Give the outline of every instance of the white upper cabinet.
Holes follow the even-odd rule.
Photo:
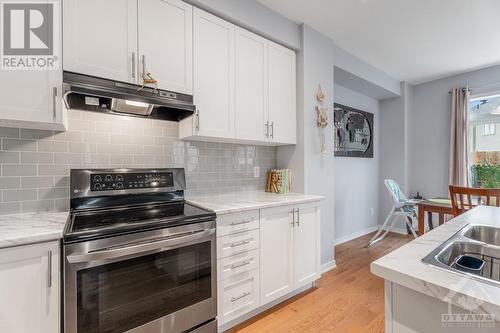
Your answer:
[[[268,58],[269,74],[269,106],[270,138],[271,141],[283,144],[296,144],[296,57],[295,52],[269,41]]]
[[[0,69],[0,127],[17,127],[50,130],[64,130],[66,126],[66,114],[62,106],[61,91],[62,93],[62,64],[60,60],[56,69],[44,69],[30,70],[22,69],[16,70]],[[61,20],[62,12],[54,13],[54,55],[60,57],[61,47]],[[53,36],[48,36],[42,40],[46,40]],[[59,7],[53,8],[62,8],[58,2]]]
[[[196,134],[202,136],[225,138],[234,138],[234,46],[235,26],[215,16],[195,8],[194,15],[194,99],[197,109],[194,128]]]
[[[144,69],[152,75],[158,82],[158,88],[188,94],[193,94],[192,76],[193,60],[192,47],[192,17],[193,9],[191,5],[179,0],[143,0],[138,2],[138,27],[139,71],[142,75]]]
[[[60,302],[59,283],[60,279],[59,260],[59,246],[57,241],[55,242],[22,246],[4,249],[0,249],[0,293],[2,300],[0,304],[0,332],[17,333],[60,333]]]
[[[242,29],[236,29],[235,46],[235,134],[237,139],[248,140],[266,140],[268,136],[268,88],[267,44],[267,40],[257,35]]]
[[[126,82],[137,83],[137,0],[64,0],[64,70],[74,72]],[[151,33],[157,37],[164,34],[157,31]]]

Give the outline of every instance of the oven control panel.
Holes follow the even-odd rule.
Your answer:
[[[174,187],[173,172],[162,172],[160,173],[98,173],[90,175],[90,187],[91,191],[106,191],[117,190],[157,188],[166,187]]]

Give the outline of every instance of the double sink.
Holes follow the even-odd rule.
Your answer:
[[[458,273],[482,281],[500,285],[500,228],[484,225],[471,224],[467,225],[433,251],[422,260],[425,263],[440,268]]]

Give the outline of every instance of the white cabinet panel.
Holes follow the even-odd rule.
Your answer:
[[[195,129],[197,135],[224,138],[234,138],[234,38],[235,26],[217,17],[195,8],[193,16],[194,22],[194,100],[197,107],[198,117]]]
[[[137,83],[137,0],[64,0],[64,70],[127,82]],[[157,37],[163,35],[156,30],[151,33]]]
[[[269,41],[268,57],[269,75],[269,119],[271,123],[270,136],[272,141],[284,144],[296,144],[296,59],[295,52]]]
[[[142,78],[143,68],[158,80],[158,88],[192,95],[192,65],[192,6],[180,0],[149,0],[147,1],[138,1],[138,46],[141,64],[139,71]]]
[[[253,270],[236,275],[223,281],[218,291],[219,292],[218,303],[218,324],[221,325],[246,313],[256,308],[259,304],[259,270]]]
[[[59,266],[59,247],[58,242],[47,243],[10,248],[0,250],[0,293],[1,297],[0,306],[0,332],[19,333],[56,333],[60,331]]]
[[[228,235],[218,237],[217,242],[217,258],[219,259],[228,257],[241,252],[256,249],[259,247],[259,229],[256,230],[246,231]]]
[[[66,113],[63,111],[61,95],[62,91],[62,64],[59,60],[59,67],[54,70],[0,70],[0,127],[14,127],[56,130],[64,130],[66,126]],[[61,12],[54,14],[54,29],[59,31],[59,37],[61,34]],[[56,53],[60,53],[61,47],[60,39],[59,45],[55,45],[54,50]]]
[[[319,278],[319,249],[318,245],[319,239],[318,208],[313,205],[301,205],[295,207],[294,249],[295,273],[295,288],[299,288]]]
[[[237,139],[250,140],[258,140],[262,141],[267,139],[268,104],[267,95],[268,91],[267,82],[267,41],[263,38],[257,35],[239,28],[236,30],[235,45],[235,134]]]
[[[293,230],[291,214],[292,214],[292,206],[281,207],[265,209],[261,209],[260,244],[261,301],[264,304],[285,295],[293,290],[294,286],[293,253],[294,249],[293,242]]]

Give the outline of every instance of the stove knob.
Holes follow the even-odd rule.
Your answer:
[[[116,181],[120,181],[119,182],[123,181],[123,176],[121,175],[117,175],[116,177]]]
[[[113,179],[111,175],[106,175],[105,177],[105,181],[108,182],[112,181]]]
[[[116,187],[119,189],[123,189],[124,185],[123,187],[123,183],[119,182],[116,184]]]
[[[95,183],[93,186],[93,189],[96,190],[100,190],[102,187],[103,186],[99,183]]]
[[[159,182],[157,181],[153,181],[149,183],[150,185],[150,187],[155,187],[159,186]]]
[[[93,177],[93,179],[95,182],[99,182],[103,180],[102,179],[100,175],[97,175]]]

